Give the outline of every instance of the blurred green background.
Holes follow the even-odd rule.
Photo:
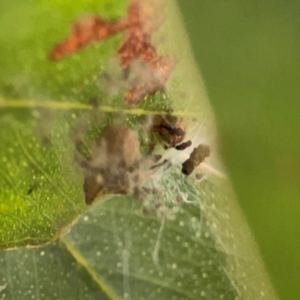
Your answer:
[[[178,0],[197,62],[202,73],[213,108],[217,116],[222,154],[242,208],[259,246],[273,284],[281,299],[300,299],[300,91],[299,87],[300,55],[300,1],[280,0],[230,0],[222,1]]]

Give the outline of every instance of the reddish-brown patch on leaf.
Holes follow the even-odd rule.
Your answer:
[[[140,59],[145,62],[149,62],[157,56],[156,50],[154,46],[150,42],[150,37],[138,30],[137,32],[132,32],[127,39],[118,51],[118,56],[121,66],[125,68],[129,67],[135,60]]]
[[[51,52],[49,57],[53,60],[57,60],[61,59],[66,56],[72,54],[94,42],[101,41],[125,29],[127,24],[123,22],[113,22],[102,19],[98,17],[93,16],[89,16],[78,20],[73,24],[71,35],[67,39],[55,46]]]
[[[143,99],[147,96],[147,93],[144,87],[142,85],[140,86],[136,86],[132,88],[128,91],[126,92],[125,96],[124,96],[127,103],[131,106],[135,106]]]
[[[135,106],[141,102],[146,96],[155,94],[157,92],[164,89],[166,83],[171,73],[175,67],[175,59],[169,56],[159,56],[151,40],[153,32],[161,25],[161,21],[157,18],[156,19],[157,11],[154,5],[149,5],[149,3],[144,3],[143,5],[139,5],[137,1],[134,1],[129,8],[128,13],[128,25],[127,36],[125,41],[118,51],[118,58],[123,68],[130,68],[133,63],[137,61],[142,64],[146,64],[145,72],[147,73],[147,76],[141,75],[136,85],[131,88],[125,95],[126,102],[131,106]]]
[[[65,40],[57,45],[50,54],[50,59],[57,60],[76,52],[92,43],[101,41],[113,35],[122,31],[126,32],[124,42],[117,51],[117,56],[121,67],[129,73],[134,73],[133,76],[140,76],[133,86],[124,94],[125,101],[131,106],[136,106],[146,97],[164,89],[166,83],[175,66],[175,61],[172,57],[158,55],[155,47],[152,43],[152,34],[160,27],[163,20],[161,9],[157,6],[155,1],[144,2],[133,0],[129,6],[126,19],[113,22],[94,16],[84,18],[75,22],[73,26],[71,35]],[[133,65],[137,61],[143,65],[143,70],[148,74],[141,74],[141,69],[135,75]]]
[[[168,79],[175,66],[174,60],[167,56],[161,56],[152,60],[146,64],[146,68],[141,68],[144,70],[139,72],[138,83],[129,90],[125,95],[125,99],[130,106],[134,106],[138,104],[148,95],[153,95],[157,92],[163,90]]]

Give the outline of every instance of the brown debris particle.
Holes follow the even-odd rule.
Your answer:
[[[197,148],[194,148],[194,149],[190,155],[189,159],[185,161],[182,165],[182,173],[186,175],[190,175],[197,166],[205,160],[205,158],[209,156],[210,154],[210,148],[209,146],[204,144],[200,144]]]
[[[175,149],[178,150],[184,150],[192,145],[192,143],[190,140],[188,141],[175,146]]]

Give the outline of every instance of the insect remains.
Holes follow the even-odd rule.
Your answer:
[[[205,158],[210,156],[210,148],[209,146],[204,144],[200,144],[198,147],[194,148],[194,149],[190,155],[189,159],[186,160],[182,165],[182,173],[186,175],[190,175],[197,166],[205,160]]]
[[[91,204],[98,195],[103,194],[108,194],[112,193],[119,194],[125,194],[129,192],[130,187],[128,173],[130,168],[139,156],[140,146],[138,135],[135,131],[123,125],[111,125],[106,127],[100,136],[90,147],[91,157],[85,159],[85,163],[80,165],[84,168],[84,186],[85,198],[87,205]]]

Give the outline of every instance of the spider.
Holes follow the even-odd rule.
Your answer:
[[[183,119],[184,118],[179,118],[175,116],[168,112],[166,115],[154,115],[151,126],[150,131],[154,133],[163,146],[164,149],[166,150],[170,148],[174,148],[177,150],[183,150],[190,146],[193,142],[189,141],[181,143],[184,139],[186,134],[186,130],[187,126]]]
[[[82,168],[84,175],[84,188],[86,204],[90,205],[99,194],[108,194],[112,193],[119,194],[126,194],[130,191],[130,186],[128,174],[129,170],[137,159],[139,155],[140,145],[138,134],[133,130],[123,125],[110,125],[105,128],[102,133],[89,147],[89,148],[91,154],[89,158],[79,154],[80,162],[78,158],[77,160]]]

